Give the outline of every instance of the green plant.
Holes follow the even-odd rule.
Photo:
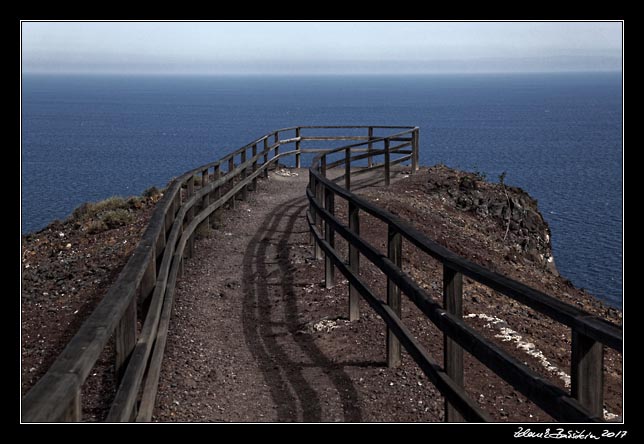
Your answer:
[[[109,229],[114,228],[125,225],[131,223],[134,219],[133,215],[128,210],[121,208],[117,208],[119,209],[109,210],[102,214],[99,218]]]
[[[127,208],[129,205],[126,199],[122,197],[118,196],[113,196],[106,199],[90,205],[91,205],[91,213],[96,214],[107,211]]]
[[[76,221],[78,221],[84,219],[85,217],[89,212],[91,207],[90,203],[85,202],[73,210],[71,217],[71,220]]]
[[[132,196],[127,199],[128,208],[133,209],[138,209],[143,207],[144,203],[144,198],[135,196]]]
[[[122,197],[118,196],[114,196],[98,202],[87,202],[82,204],[74,210],[70,218],[73,221],[82,221],[97,217],[99,217],[102,213],[119,209],[126,209],[129,207],[129,203]]]

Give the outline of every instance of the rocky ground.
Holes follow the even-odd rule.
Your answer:
[[[422,231],[437,242],[474,262],[524,283],[621,326],[621,312],[602,303],[591,295],[574,287],[570,281],[558,275],[552,256],[549,229],[538,210],[536,201],[519,188],[487,182],[477,175],[457,171],[438,165],[381,190],[367,189],[363,194]],[[532,368],[563,388],[569,389],[570,348],[571,342],[569,330],[526,307],[465,277],[464,282],[464,317],[473,326]],[[539,411],[535,413],[527,403],[521,402],[504,406],[514,395],[513,390],[480,365],[471,361],[465,373],[466,387],[472,396],[479,397],[482,405],[487,405],[498,420],[522,421],[525,417],[546,420],[548,416]],[[440,301],[442,270],[435,261],[417,251],[412,245],[403,244],[403,267]],[[622,386],[621,355],[608,349],[605,358],[605,419],[616,420],[621,416]],[[433,336],[433,342],[440,342],[440,336]]]
[[[137,245],[159,196],[154,191],[147,196],[109,199],[100,203],[83,205],[64,221],[56,221],[42,230],[23,237],[22,242],[21,333],[21,391],[23,395],[42,376],[104,295]],[[91,419],[100,416],[104,410],[104,402],[99,401],[114,389],[112,374],[113,348],[110,343],[98,362],[95,371],[88,379],[83,391],[85,416]]]
[[[361,318],[353,323],[346,320],[347,285],[338,274],[336,287],[328,291],[323,285],[323,261],[313,260],[305,218],[304,188],[308,175],[305,170],[280,170],[259,183],[259,190],[235,208],[222,213],[220,227],[195,243],[195,252],[178,287],[153,421],[219,421],[236,422],[295,421],[426,422],[443,420],[443,399],[404,351],[402,367],[388,370],[385,363],[385,329],[381,320],[361,301]],[[373,184],[358,191],[461,255],[619,324],[622,313],[605,306],[558,275],[550,253],[550,231],[538,212],[535,202],[522,191],[504,184],[488,184],[479,177],[439,166],[411,175],[402,170],[389,188]],[[127,224],[89,236],[79,221],[60,224],[23,238],[22,343],[22,383],[23,393],[42,375],[120,270],[144,228],[154,197],[127,210],[137,215]],[[464,309],[467,322],[553,382],[567,389],[570,347],[569,331],[499,294],[464,279]],[[551,418],[466,354],[465,388],[496,421],[547,421]],[[441,301],[441,270],[436,262],[403,243],[403,267],[436,299]],[[108,349],[88,383],[86,419],[100,419],[105,411],[105,398],[112,389]],[[442,336],[409,301],[403,299],[403,320],[438,362],[442,362]],[[608,420],[621,416],[621,357],[614,352],[606,353],[605,413]],[[368,216],[361,217],[361,234],[385,252],[386,226]],[[383,298],[385,278],[363,259],[360,272]],[[346,218],[346,204],[337,201],[336,215]],[[346,246],[337,238],[338,249],[346,252]]]

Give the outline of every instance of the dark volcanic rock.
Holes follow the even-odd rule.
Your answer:
[[[550,228],[538,210],[537,201],[520,188],[498,183],[486,182],[483,177],[477,174],[453,170],[441,164],[429,169],[425,192],[451,201],[458,210],[475,214],[481,217],[495,222],[504,233],[503,242],[512,245],[517,252],[522,252],[521,257],[547,269],[556,274],[557,273],[552,253]]]

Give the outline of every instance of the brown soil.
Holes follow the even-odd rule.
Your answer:
[[[103,297],[134,250],[146,226],[158,197],[139,198],[128,210],[133,217],[131,223],[93,234],[87,232],[85,223],[81,223],[72,215],[65,221],[56,221],[41,231],[24,236],[22,240],[21,336],[21,394],[25,394],[49,368],[55,359]],[[106,412],[107,405],[105,399],[114,390],[113,371],[113,345],[109,343],[83,388],[83,414],[87,420],[100,419]]]
[[[323,261],[314,261],[305,219],[306,203],[303,190],[306,183],[307,171],[292,171],[299,176],[272,176],[251,199],[223,216],[221,229],[200,242],[178,289],[154,421],[191,421],[418,422],[443,420],[443,399],[406,353],[401,368],[388,370],[385,363],[385,329],[381,320],[361,301],[361,320],[351,323],[346,320],[347,284],[340,276],[333,290],[323,288]],[[385,188],[381,185],[365,188],[360,192],[425,230],[456,251],[485,265],[496,264],[498,271],[515,271],[513,275],[536,287],[572,300],[588,309],[617,318],[617,312],[604,307],[547,271],[546,267],[508,255],[498,238],[505,235],[505,226],[482,231],[486,218],[443,205],[428,197],[421,184],[428,182],[428,170]],[[465,313],[494,315],[542,351],[551,364],[567,373],[570,339],[567,331],[525,308],[466,280]],[[477,362],[466,356],[466,389],[496,421],[550,421],[550,417]],[[403,302],[403,319],[438,362],[442,362],[442,336],[410,302]],[[436,264],[404,244],[404,267],[440,300],[441,279]],[[548,373],[537,359],[517,349],[514,342],[500,342],[490,322],[476,317],[468,320],[491,339],[562,387],[565,383],[558,376]],[[621,415],[621,362],[614,353],[609,353],[606,398],[607,411]],[[385,250],[386,226],[365,215],[361,220],[361,233],[374,244]],[[381,272],[364,263],[360,272],[383,299],[386,282]],[[336,214],[346,220],[346,204],[337,203]],[[337,238],[337,249],[346,252],[346,246]],[[432,174],[453,174],[443,169]],[[509,247],[517,237],[507,237]]]
[[[189,260],[177,290],[153,421],[196,422],[442,422],[444,400],[405,351],[401,368],[386,368],[384,324],[362,300],[360,320],[350,323],[347,319],[347,283],[336,271],[336,286],[328,291],[323,285],[324,261],[314,260],[305,217],[307,204],[303,191],[309,176],[307,170],[280,170],[259,184],[247,201],[221,213],[221,227],[195,242],[195,256]],[[524,240],[544,227],[521,231],[521,222],[509,230],[502,213],[500,220],[460,197],[451,187],[435,187],[436,183],[460,182],[461,173],[439,167],[412,175],[399,171],[396,182],[387,188],[377,183],[358,192],[405,219],[457,253],[620,324],[621,312],[608,308],[547,269],[542,259],[547,258],[549,242],[541,243],[539,251],[526,249]],[[65,231],[65,239],[58,239],[58,226],[24,239],[23,253],[32,267],[57,267],[34,281],[23,260],[23,393],[41,376],[119,271],[145,225],[148,208],[134,225],[101,234],[107,237],[81,241],[88,236]],[[570,332],[504,296],[464,279],[464,311],[468,323],[554,383],[566,387],[561,372],[569,374]],[[465,388],[496,421],[551,421],[550,417],[466,353]],[[404,241],[403,266],[436,300],[441,301],[442,282],[440,265]],[[438,363],[442,362],[442,335],[403,295],[403,320]],[[606,353],[605,410],[621,417],[621,357],[614,352]],[[100,419],[105,412],[104,399],[111,389],[108,357],[97,364],[96,387],[88,390],[91,409],[84,408],[87,419]],[[386,226],[366,214],[361,217],[361,234],[380,250],[385,251]],[[365,260],[361,261],[361,275],[383,299],[386,278]],[[485,196],[505,196],[499,186],[477,183],[474,188]],[[336,202],[336,214],[346,221],[346,202]],[[543,355],[518,348],[519,336]],[[94,283],[91,272],[104,269],[100,283]],[[337,248],[346,254],[346,244],[336,235]],[[73,261],[56,257],[76,251]],[[70,293],[71,280],[84,282]],[[551,370],[544,369],[541,356],[548,360]],[[58,290],[57,298],[42,296]],[[69,273],[69,281],[56,282]],[[63,247],[71,241],[71,251]]]

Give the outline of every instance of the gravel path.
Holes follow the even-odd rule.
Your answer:
[[[387,369],[385,352],[386,326],[362,300],[359,321],[347,322],[347,284],[337,272],[335,288],[323,288],[324,261],[313,259],[306,219],[305,189],[308,178],[308,170],[281,170],[258,182],[258,191],[249,193],[249,199],[222,213],[221,226],[195,243],[195,256],[187,262],[184,276],[178,284],[153,421],[201,422],[443,422],[444,400],[407,353],[402,352],[402,365],[395,369]],[[504,234],[504,227],[464,231],[463,227],[481,223],[477,215],[453,211],[445,202],[427,197],[423,187],[427,172],[409,177],[404,171],[395,180],[410,178],[386,189],[379,182],[359,192],[426,231],[472,260],[498,264],[506,273],[519,272],[529,283],[561,297],[573,295],[573,288],[544,270],[508,262],[486,243]],[[567,330],[466,279],[464,306],[467,322],[538,372],[542,368],[529,355],[490,332],[482,314],[497,316],[517,332],[533,341],[551,362],[564,369],[568,368],[569,340]],[[549,422],[553,419],[490,371],[465,354],[465,389],[496,422]],[[414,305],[404,301],[401,314],[407,326],[437,362],[442,362],[442,333],[426,319]],[[441,268],[407,245],[402,266],[440,301]],[[621,414],[621,360],[607,354],[606,406],[614,417]],[[386,227],[372,217],[360,216],[361,236],[385,252]],[[380,299],[384,297],[385,279],[381,272],[366,261],[360,263],[360,274]],[[603,316],[608,316],[588,301],[593,298],[575,290],[573,299]],[[346,203],[336,201],[336,216],[346,221]],[[461,224],[455,227],[433,218],[437,213]],[[346,255],[346,243],[336,235],[336,249]],[[555,375],[548,379],[564,388],[564,383]],[[530,335],[536,332],[551,332],[546,335]],[[477,248],[475,239],[486,244]],[[374,181],[367,177],[362,184]]]
[[[311,250],[305,216],[306,201],[304,193],[308,175],[302,170],[294,174],[278,172],[259,184],[260,192],[250,193],[248,202],[239,202],[236,210],[226,211],[222,227],[210,237],[196,242],[196,252],[178,286],[176,303],[162,371],[155,421],[230,421],[234,422],[263,421],[360,421],[356,391],[346,373],[331,362],[312,341],[308,333],[301,330],[306,321],[298,310],[298,297],[311,282],[297,272],[298,264],[311,263]]]
[[[258,191],[249,193],[249,200],[221,213],[218,230],[211,230],[195,243],[195,256],[187,262],[184,276],[179,279],[153,421],[162,422],[442,422],[444,400],[405,351],[400,368],[387,369],[385,353],[386,328],[363,300],[358,321],[347,322],[347,282],[336,272],[336,286],[330,290],[323,287],[324,261],[313,259],[305,216],[308,170],[279,170],[258,182]],[[140,210],[134,224],[90,236],[74,228],[72,222],[58,223],[23,239],[22,371],[23,393],[36,381],[102,295],[110,279],[117,274],[146,224],[149,206]],[[427,191],[427,181],[449,181],[455,173],[436,167],[413,175],[398,170],[391,186],[384,189],[379,175],[352,182],[352,190],[368,184],[358,192],[465,257],[497,270],[620,325],[622,316],[564,280],[531,263],[528,256],[509,258],[503,247],[513,243],[511,235],[506,242],[506,225],[456,207],[453,196]],[[487,338],[542,375],[544,361],[563,371],[544,376],[566,390],[560,374],[569,368],[570,331],[510,300],[464,279],[464,320]],[[496,422],[549,422],[553,419],[466,353],[465,360],[465,389]],[[83,390],[84,420],[104,420],[114,388],[112,374],[113,351],[107,347]],[[441,300],[442,267],[405,243],[402,267],[437,301]],[[436,362],[442,363],[442,334],[405,298],[402,307],[403,321]],[[605,359],[605,413],[608,420],[622,417],[622,357],[608,350]],[[365,214],[360,217],[361,236],[385,254],[386,225]],[[360,277],[384,300],[385,277],[367,260],[360,262]],[[530,340],[547,361],[538,360],[513,339]],[[336,198],[336,217],[347,221],[346,202]],[[510,340],[496,331],[496,325],[510,327],[515,334]],[[336,248],[346,258],[346,242],[336,235]]]
[[[238,202],[237,209],[224,211],[221,228],[195,243],[195,256],[189,260],[183,277],[178,285],[153,421],[210,422],[311,422],[440,421],[442,417],[442,399],[416,366],[404,355],[402,369],[386,369],[384,342],[385,329],[382,321],[363,305],[361,320],[350,323],[341,316],[346,315],[347,287],[339,275],[334,290],[323,289],[323,261],[313,261],[306,219],[305,187],[308,179],[307,170],[283,170],[258,183],[258,192],[250,193],[248,202]]]

